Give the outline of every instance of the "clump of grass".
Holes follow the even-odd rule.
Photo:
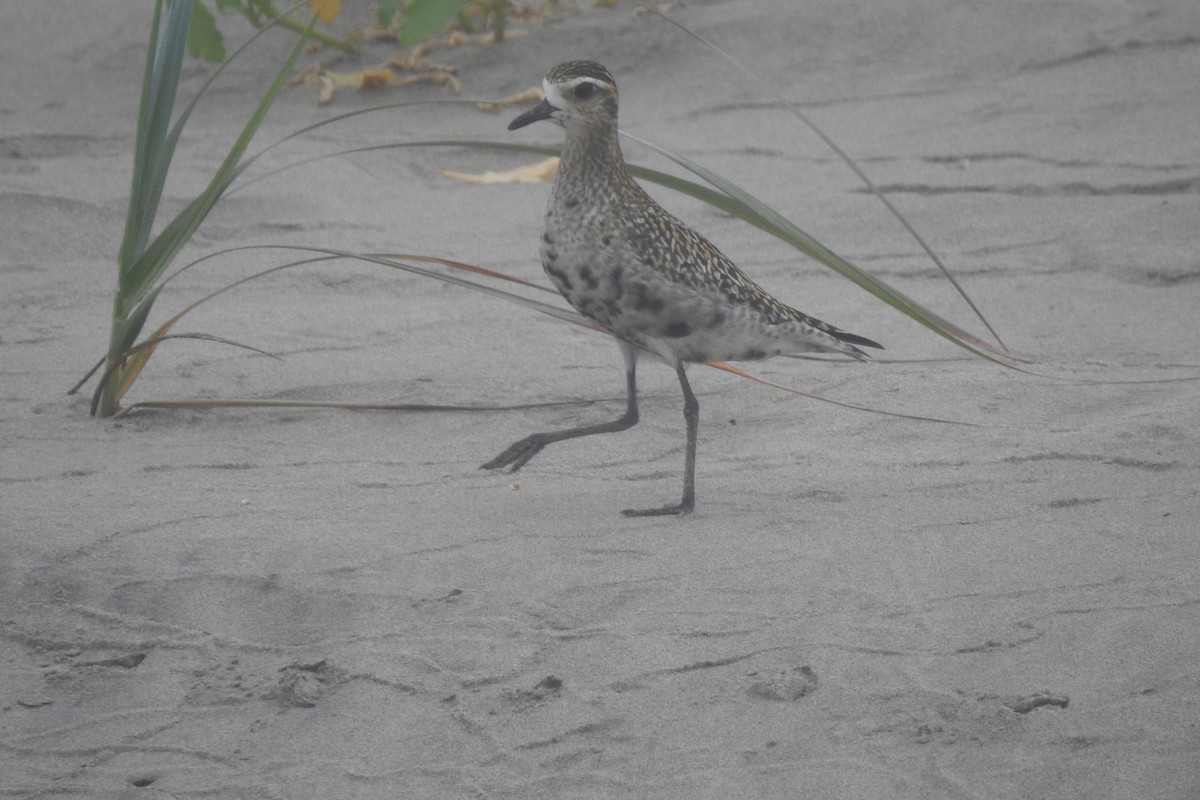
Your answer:
[[[91,413],[110,417],[153,351],[153,347],[133,349],[161,288],[159,280],[218,200],[244,168],[242,157],[302,50],[313,23],[305,29],[204,190],[155,234],[157,214],[174,153],[183,129],[196,104],[221,69],[217,71],[172,123],[182,62],[195,6],[193,0],[172,0],[163,21],[165,0],[155,1],[136,130],[131,188],[124,234],[117,259],[117,288],[114,296],[109,344],[103,361],[104,369],[93,398]],[[242,49],[257,39],[257,33]]]

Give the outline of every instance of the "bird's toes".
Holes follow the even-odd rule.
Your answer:
[[[511,466],[510,472],[516,472],[524,462],[513,464],[515,457],[508,452],[510,451],[506,451],[482,465],[480,469],[492,470],[503,469]]]
[[[481,469],[493,470],[507,468],[509,473],[517,471],[542,449],[544,443],[534,435],[512,445],[490,461],[481,465]]]
[[[623,516],[636,518],[639,517],[662,516],[681,516],[691,513],[694,507],[693,505],[684,503],[679,504],[649,509],[627,509],[622,511]]]

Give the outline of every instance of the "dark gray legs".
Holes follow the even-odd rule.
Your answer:
[[[621,417],[613,421],[550,432],[535,433],[513,444],[495,458],[481,466],[482,469],[499,469],[507,467],[510,472],[516,472],[547,445],[559,441],[597,434],[622,431],[633,427],[639,419],[636,389],[636,362],[630,359],[627,363],[626,379],[627,385],[627,409]]]
[[[577,427],[558,431],[535,433],[515,443],[480,468],[490,470],[507,468],[509,472],[516,472],[550,443],[596,434],[616,432],[626,430],[636,425],[639,419],[636,383],[636,353],[629,344],[621,344],[626,363],[627,405],[625,413],[618,419],[608,422]],[[694,482],[696,448],[699,414],[699,405],[686,377],[684,367],[681,362],[676,368],[684,399],[684,411],[687,433],[683,495],[679,504],[644,510],[624,510],[623,514],[632,517],[687,514],[694,509],[695,501]]]
[[[679,363],[676,368],[684,399],[684,414],[687,432],[683,495],[679,504],[652,509],[640,510],[623,510],[623,515],[633,517],[688,514],[694,509],[695,502],[694,481],[699,412],[699,405],[687,379],[683,364]]]

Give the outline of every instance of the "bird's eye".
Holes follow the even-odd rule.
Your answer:
[[[575,87],[574,92],[576,98],[581,99],[585,99],[592,94],[595,88],[594,84],[590,82],[582,82]]]

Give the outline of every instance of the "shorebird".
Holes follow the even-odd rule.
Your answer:
[[[626,412],[615,420],[531,435],[515,443],[480,468],[518,470],[546,446],[563,440],[629,429],[639,421],[635,368],[640,353],[653,353],[675,369],[683,394],[686,441],[683,494],[679,503],[657,508],[623,511],[626,516],[682,515],[695,507],[694,480],[699,407],[684,370],[692,362],[750,360],[803,352],[835,352],[866,360],[860,346],[880,348],[878,342],[843,331],[783,304],[748,278],[710,242],[658,205],[629,174],[618,143],[618,90],[609,70],[594,61],[570,61],[554,67],[543,79],[544,100],[511,121],[509,131],[547,119],[565,128],[565,141],[548,206],[540,251],[544,271],[572,307],[614,335],[624,358],[627,400]]]

